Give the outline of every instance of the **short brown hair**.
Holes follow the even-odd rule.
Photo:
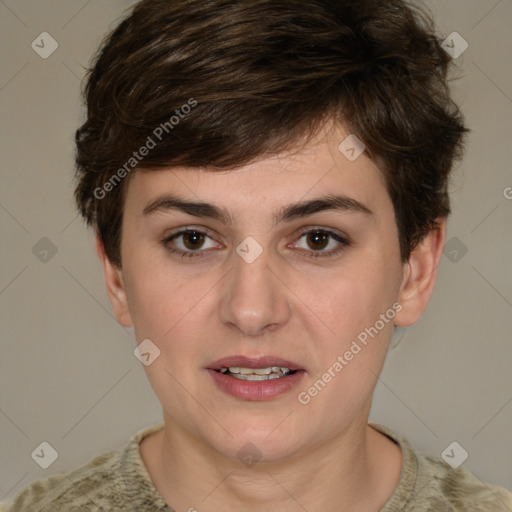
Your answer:
[[[466,132],[460,111],[450,97],[447,76],[450,60],[434,31],[432,18],[418,7],[403,0],[219,0],[142,0],[105,40],[88,75],[84,93],[88,117],[76,134],[77,185],[75,195],[80,213],[99,233],[110,261],[121,267],[120,243],[124,194],[131,169],[178,166],[201,167],[210,170],[236,168],[263,156],[275,154],[311,137],[329,119],[343,124],[365,144],[368,156],[378,162],[395,210],[402,262],[408,261],[411,251],[436,224],[436,218],[449,216],[448,178],[455,159],[462,157],[464,136]],[[143,146],[160,125],[162,136],[141,162],[133,161],[133,152]],[[111,181],[118,169],[118,182]],[[184,105],[195,105],[184,113]]]

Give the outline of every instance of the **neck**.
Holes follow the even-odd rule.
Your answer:
[[[249,512],[265,510],[286,511],[301,510],[329,512],[352,511],[377,511],[387,502],[398,481],[402,462],[400,448],[385,436],[368,426],[366,416],[362,421],[354,422],[344,431],[321,445],[315,444],[294,453],[280,461],[260,462],[251,467],[246,467],[237,459],[229,458],[217,452],[166,418],[164,430],[151,437],[141,450],[144,461],[157,488],[169,505],[176,510],[210,512],[227,509],[239,509]]]

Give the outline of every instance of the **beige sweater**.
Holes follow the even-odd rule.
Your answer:
[[[22,491],[11,504],[0,506],[0,512],[105,512],[109,511],[174,512],[159,493],[146,470],[139,451],[139,443],[147,435],[162,428],[161,424],[143,430],[134,436],[125,448],[102,455],[73,471],[34,482]],[[406,439],[395,435],[390,429],[378,424],[370,423],[372,427],[380,431],[399,444],[403,455],[403,464],[398,484],[389,500],[379,512],[512,512],[512,494],[503,488],[486,484],[461,467],[453,469],[441,459],[417,454]]]

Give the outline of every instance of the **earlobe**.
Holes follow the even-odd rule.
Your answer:
[[[402,306],[401,311],[395,316],[395,326],[406,327],[412,325],[420,319],[426,309],[433,292],[438,268],[442,254],[446,236],[446,218],[437,219],[438,225],[434,230],[430,231],[412,252],[408,262],[404,266],[404,273],[398,301]]]
[[[108,295],[114,311],[117,320],[123,327],[132,327],[132,322],[129,310],[122,275],[121,269],[114,265],[107,256],[100,235],[96,232],[96,250],[103,269],[105,283]]]

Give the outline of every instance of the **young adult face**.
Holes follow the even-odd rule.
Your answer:
[[[110,264],[98,239],[98,252],[103,263],[109,295],[120,324],[134,327],[137,343],[149,338],[161,353],[145,370],[164,411],[167,426],[182,437],[214,453],[234,458],[249,441],[257,447],[263,461],[277,461],[310,452],[365,429],[374,389],[387,352],[394,325],[409,326],[421,316],[430,297],[444,237],[444,223],[440,232],[432,232],[414,251],[408,263],[402,265],[393,206],[380,173],[364,153],[352,163],[336,148],[349,134],[338,127],[315,139],[301,150],[268,157],[232,171],[210,172],[200,169],[180,168],[136,172],[130,180],[125,199],[121,246],[122,270]],[[247,366],[251,363],[215,363],[229,356],[251,358],[257,367],[288,366],[299,369],[296,374],[266,381],[248,381],[214,372],[222,366]],[[294,205],[336,196],[347,199],[354,208],[289,210]],[[186,202],[209,204],[188,213],[164,202],[172,196]],[[289,363],[256,362],[261,357],[286,359]],[[225,213],[225,218],[211,217],[212,208]],[[201,234],[178,234],[186,230],[195,230]],[[317,392],[311,391],[317,381]]]

